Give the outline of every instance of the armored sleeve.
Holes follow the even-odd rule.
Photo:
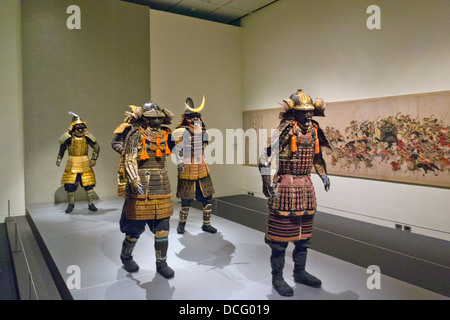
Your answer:
[[[325,160],[323,159],[322,148],[322,147],[326,147],[331,148],[325,135],[316,121],[312,121],[315,128],[317,149],[314,158],[314,162],[313,162],[316,172],[321,176],[326,176],[327,174],[327,169]]]
[[[68,133],[70,132],[66,132],[59,138],[60,146],[58,154],[58,157],[62,159],[67,148],[70,144],[71,140],[71,135]]]
[[[127,141],[125,141],[126,146],[124,156],[124,164],[125,172],[129,182],[135,180],[139,181],[138,168],[138,149],[141,136],[140,131],[136,130],[127,137]]]
[[[99,155],[100,147],[95,137],[89,133],[87,134],[86,135],[86,139],[89,145],[93,148],[92,159],[93,160],[97,160]]]
[[[126,126],[126,127],[121,125],[119,128],[114,131],[114,136],[111,145],[113,149],[114,150],[120,154],[124,153],[125,147],[125,139],[127,135],[131,128],[130,126]],[[124,129],[122,130],[117,130],[119,129]]]
[[[122,153],[124,150],[124,139],[123,135],[119,134],[115,134],[111,143],[111,146],[117,153],[122,154]]]
[[[326,163],[323,158],[322,153],[320,152],[314,156],[314,166],[317,173],[321,176],[326,176],[327,174]]]

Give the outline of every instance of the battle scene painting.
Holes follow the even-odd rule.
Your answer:
[[[443,187],[450,187],[450,123],[449,119],[450,105],[450,91],[439,92],[329,103],[326,110],[324,118],[316,118],[329,141],[332,149],[324,148],[323,152],[329,174],[382,180]]]
[[[435,92],[367,99],[335,102],[328,103],[325,112],[325,117],[315,117],[328,139],[332,148],[322,148],[329,175],[336,175],[439,187],[450,188],[450,91]],[[278,128],[280,108],[244,111],[244,129],[267,130]],[[250,159],[246,149],[246,160]],[[246,165],[256,165],[246,161]]]

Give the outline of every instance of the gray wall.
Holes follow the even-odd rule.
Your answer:
[[[171,128],[175,129],[185,108],[184,103],[187,97],[191,97],[196,105],[201,104],[203,94],[205,98],[205,106],[202,112],[202,118],[211,135],[211,139],[216,141],[212,129],[223,134],[223,150],[226,145],[225,133],[227,129],[242,128],[243,123],[241,103],[242,99],[242,28],[155,10],[150,10],[151,86],[152,98],[163,107],[170,109],[175,115]],[[215,196],[231,195],[240,193],[242,184],[241,175],[242,165],[212,163],[210,166],[212,179],[216,192]],[[177,173],[176,166],[170,161],[168,165],[169,176],[172,187],[172,195],[176,194]],[[225,152],[223,157],[208,157],[208,161],[225,161]],[[217,143],[216,150],[221,150]],[[209,147],[214,147],[212,142]]]
[[[8,199],[10,202],[10,211],[11,215],[21,215],[25,213],[25,200],[23,153],[23,131],[22,108],[22,83],[21,60],[21,33],[20,2],[16,0],[1,0],[0,5],[0,97],[0,182],[0,217],[6,217],[8,213]],[[1,218],[0,222],[4,222]]]
[[[95,190],[101,198],[115,196],[116,174],[119,156],[110,147],[114,129],[123,119],[123,114],[129,104],[142,104],[150,98],[149,23],[149,11],[147,7],[119,1],[103,0],[69,0],[47,1],[25,0],[22,4],[23,75],[23,100],[25,148],[25,184],[27,205],[53,202],[55,194],[60,188],[60,181],[67,158],[66,154],[59,169],[55,164],[59,145],[58,138],[69,126],[72,120],[67,111],[72,111],[80,115],[87,123],[88,129],[97,139],[101,147],[99,159],[94,169],[97,179],[97,186]],[[68,5],[78,5],[81,10],[81,30],[69,30],[66,26],[66,21],[71,15],[66,12]]]

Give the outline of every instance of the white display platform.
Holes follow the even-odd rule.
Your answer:
[[[90,212],[85,201],[76,202],[74,211],[70,214],[64,213],[67,203],[28,206],[28,213],[65,282],[74,284],[75,273],[69,266],[79,267],[80,287],[69,290],[75,300],[254,300],[343,299],[347,300],[388,299],[447,299],[449,298],[381,274],[380,289],[367,289],[367,280],[371,275],[363,268],[310,249],[306,269],[323,281],[322,288],[316,289],[293,282],[292,243],[288,247],[284,272],[286,281],[294,287],[294,297],[283,297],[274,291],[271,284],[270,249],[264,242],[264,233],[241,225],[213,214],[211,224],[219,230],[215,235],[201,231],[201,210],[191,208],[184,236],[176,233],[180,203],[174,203],[174,209],[169,237],[168,264],[175,270],[175,277],[168,280],[156,273],[154,250],[154,236],[147,227],[133,253],[135,261],[141,266],[139,272],[131,274],[124,270],[119,257],[124,236],[119,229],[119,221],[123,203],[123,198],[95,200],[98,212]]]

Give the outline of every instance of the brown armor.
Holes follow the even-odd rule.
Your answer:
[[[112,146],[115,150],[121,154],[121,163],[126,184],[124,194],[125,200],[120,220],[120,231],[126,235],[122,245],[122,249],[120,257],[125,269],[129,272],[135,272],[139,270],[139,266],[133,259],[132,252],[140,236],[147,225],[155,236],[155,243],[156,271],[166,278],[174,277],[174,271],[166,264],[170,225],[169,220],[173,213],[173,208],[171,190],[166,168],[166,156],[170,155],[173,147],[170,129],[161,126],[161,124],[169,124],[174,115],[169,111],[161,108],[156,104],[150,101],[141,107],[132,106],[133,113],[129,113],[130,118],[116,130]]]
[[[185,144],[183,148],[182,161],[183,170],[178,174],[177,197],[183,199],[195,199],[196,189],[196,181],[198,181],[202,193],[205,198],[211,196],[215,193],[212,182],[208,165],[207,165],[203,156],[204,152],[204,145],[202,140],[203,134],[201,130],[197,133],[191,134],[189,129],[181,128],[182,132],[183,140],[178,142]]]
[[[211,226],[212,196],[215,192],[212,182],[209,168],[204,158],[204,148],[208,142],[206,128],[201,118],[200,113],[205,105],[205,98],[203,95],[203,100],[200,106],[195,109],[193,101],[190,97],[186,99],[184,113],[174,133],[175,140],[178,145],[176,149],[180,148],[178,170],[177,197],[181,199],[182,208],[179,214],[179,223],[177,229],[178,234],[183,234],[191,202],[194,199],[202,203],[203,207],[203,221],[202,230],[211,233],[216,233],[217,229]]]
[[[285,263],[285,251],[289,242],[293,242],[295,247],[292,254],[294,265],[294,281],[313,287],[321,287],[321,281],[310,274],[305,270],[308,242],[312,234],[314,217],[316,210],[316,198],[313,184],[310,177],[313,166],[324,182],[325,190],[329,190],[329,180],[326,174],[326,168],[321,153],[321,146],[329,146],[317,122],[312,120],[312,115],[323,116],[326,104],[323,100],[317,99],[314,103],[309,95],[305,94],[301,89],[286,99],[280,104],[285,108],[280,114],[281,121],[278,130],[278,136],[274,137],[274,145],[278,145],[278,150],[271,150],[272,146],[267,147],[267,153],[261,156],[259,166],[263,181],[263,192],[268,198],[269,215],[265,240],[272,250],[270,260],[272,271],[272,285],[279,294],[285,296],[293,296],[293,290],[286,282],[283,277],[283,270]],[[271,180],[269,173],[270,160],[273,156],[271,152],[278,152],[279,158],[279,165],[276,173]]]
[[[136,127],[130,132],[125,149],[124,158],[124,167],[127,178],[127,183],[125,191],[125,208],[128,220],[140,220],[159,219],[170,217],[173,213],[173,207],[171,189],[166,167],[166,157],[170,152],[167,141],[171,129],[165,128],[154,130]],[[140,188],[139,193],[134,190],[133,183],[139,184]]]
[[[310,97],[300,91],[283,101],[286,108],[282,114],[279,129],[278,143],[279,149],[279,165],[276,173],[271,181],[272,191],[268,199],[269,216],[266,236],[267,240],[286,242],[311,238],[314,215],[317,207],[316,196],[311,178],[311,173],[313,166],[320,176],[326,178],[326,169],[321,152],[321,147],[328,144],[323,139],[318,123],[311,120],[310,125],[304,126],[295,120],[293,110],[299,110],[305,112],[313,112],[315,107]],[[324,103],[320,101],[320,107]]]
[[[292,144],[288,142],[280,152],[279,166],[277,174],[273,177],[273,185],[276,192],[273,196],[269,198],[268,204],[270,211],[270,217],[266,236],[269,240],[280,241],[292,241],[309,238],[312,232],[312,228],[313,216],[316,210],[316,198],[314,188],[311,179],[311,171],[316,158],[315,145],[318,140],[316,131],[312,125],[304,132],[293,127],[292,135],[287,135],[286,139],[296,140],[296,150],[292,151]],[[281,218],[287,216],[300,218],[288,219]],[[294,231],[290,228],[295,226]],[[301,218],[306,215],[310,217]],[[307,226],[304,224],[308,220]]]

